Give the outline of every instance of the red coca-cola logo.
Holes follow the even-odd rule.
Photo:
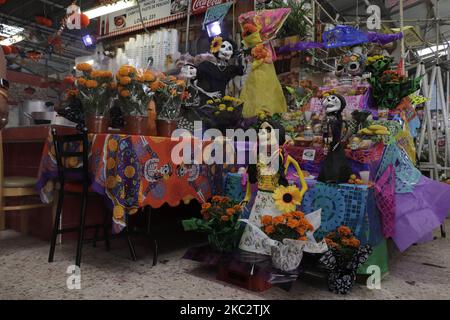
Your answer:
[[[200,13],[205,11],[210,7],[220,4],[225,3],[223,2],[227,2],[230,0],[193,0],[192,5],[192,10],[194,14]]]

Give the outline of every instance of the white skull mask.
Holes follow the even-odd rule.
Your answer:
[[[230,42],[226,41],[225,40],[222,44],[220,49],[218,53],[218,58],[221,60],[229,61],[232,56],[234,52],[233,46]]]
[[[322,105],[325,109],[325,111],[327,114],[335,112],[342,110],[345,106],[343,106],[341,100],[335,95],[330,95],[323,100]]]
[[[195,79],[197,76],[197,68],[194,66],[189,64],[185,64],[181,69],[180,75],[184,78],[187,79]]]
[[[276,144],[278,140],[277,139],[277,133],[273,126],[268,123],[269,122],[265,122],[261,124],[258,134],[258,142],[260,146],[264,146],[269,147]]]

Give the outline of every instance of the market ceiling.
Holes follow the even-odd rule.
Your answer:
[[[74,0],[8,0],[5,4],[0,6],[0,24],[5,24],[24,28],[26,31],[27,39],[15,45],[21,50],[44,52],[48,46],[48,38],[54,35],[58,30],[60,26],[60,21],[64,16],[67,8]],[[13,59],[9,59],[8,63],[10,68],[21,66],[22,70],[33,73],[43,75],[58,75],[67,74],[70,70],[70,66],[73,65],[75,57],[93,54],[91,50],[87,50],[82,42],[81,37],[85,32],[91,33],[95,33],[96,27],[96,23],[91,23],[86,30],[64,30],[61,37],[61,43],[63,50],[60,52],[53,52],[51,55],[47,54],[37,62],[27,59],[22,59],[17,57]],[[94,7],[98,5],[96,0],[81,0],[76,2],[82,11]],[[42,16],[51,19],[51,26],[44,26],[36,23],[36,16]]]

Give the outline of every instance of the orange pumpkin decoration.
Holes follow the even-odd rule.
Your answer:
[[[3,51],[5,55],[8,55],[12,53],[12,49],[11,46],[2,46]]]
[[[86,14],[82,13],[81,13],[80,17],[80,21],[81,27],[85,28],[90,24],[90,20],[88,16]]]
[[[36,16],[35,19],[36,23],[37,23],[44,26],[51,27],[53,25],[53,21],[50,19],[43,16]]]

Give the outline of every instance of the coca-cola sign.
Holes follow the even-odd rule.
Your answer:
[[[192,14],[199,14],[204,12],[208,10],[207,9],[216,5],[228,2],[230,2],[233,0],[193,0],[192,3]]]

